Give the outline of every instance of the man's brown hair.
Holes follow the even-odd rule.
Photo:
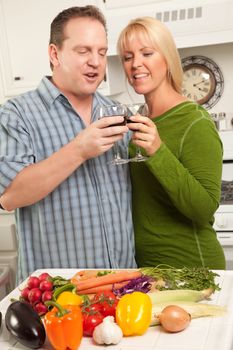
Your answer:
[[[96,7],[91,5],[86,5],[88,6],[78,7],[71,7],[67,9],[64,10],[57,15],[52,22],[50,28],[50,37],[49,44],[53,44],[57,46],[59,48],[61,48],[64,40],[65,40],[65,33],[64,29],[69,20],[76,18],[82,18],[84,17],[93,19],[99,21],[104,27],[107,33],[106,22],[105,18],[104,16],[100,10]]]

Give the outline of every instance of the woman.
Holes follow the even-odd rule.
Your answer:
[[[196,103],[187,100],[181,93],[183,72],[178,52],[171,34],[163,24],[154,18],[142,17],[131,21],[121,33],[118,42],[118,50],[128,81],[138,94],[143,94],[148,105],[150,113],[149,118],[142,116],[132,116],[131,120],[137,123],[128,123],[129,128],[134,132],[130,149],[131,156],[135,153],[135,147],[140,146],[149,157],[146,162],[131,163],[131,175],[133,187],[133,210],[136,244],[136,259],[139,266],[154,266],[160,264],[166,264],[179,268],[186,266],[191,267],[207,267],[211,269],[225,269],[225,260],[223,251],[217,239],[213,228],[214,214],[219,204],[221,188],[222,154],[222,147],[220,139],[213,123],[207,111]]]

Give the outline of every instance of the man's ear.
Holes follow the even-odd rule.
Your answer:
[[[58,55],[58,50],[56,45],[52,44],[50,44],[48,48],[48,52],[50,61],[53,67],[54,65],[54,67],[58,66],[59,62]]]

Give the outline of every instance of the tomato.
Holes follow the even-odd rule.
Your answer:
[[[102,303],[101,312],[104,317],[109,316],[113,316],[115,318],[116,309],[118,301],[118,300],[114,301],[106,301]]]
[[[102,301],[107,299],[110,300],[117,300],[116,296],[115,295],[112,291],[102,291],[104,292],[100,292],[96,293],[93,300],[96,301]]]
[[[94,303],[90,304],[90,305],[83,308],[83,311],[86,313],[90,313],[98,311],[99,313],[101,310],[101,304],[99,303]]]
[[[91,337],[96,326],[103,322],[104,316],[98,311],[89,311],[89,312],[84,309],[82,312],[83,316],[83,335],[85,336],[89,336]]]
[[[94,300],[95,304],[94,305],[98,303],[99,306],[100,304],[100,310],[101,314],[105,317],[107,316],[111,316],[115,317],[115,313],[117,304],[118,304],[118,300],[113,292],[109,291],[104,291],[106,292],[100,292],[95,295]]]

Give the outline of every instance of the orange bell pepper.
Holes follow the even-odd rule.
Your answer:
[[[81,308],[77,305],[68,305],[64,306],[64,308],[60,305],[52,301],[49,301],[45,303],[48,306],[52,305],[54,307],[51,311],[47,312],[44,318],[44,323],[47,335],[50,342],[54,349],[59,350],[65,350],[67,349],[72,350],[77,350],[81,342],[82,337],[83,333],[83,326]]]

